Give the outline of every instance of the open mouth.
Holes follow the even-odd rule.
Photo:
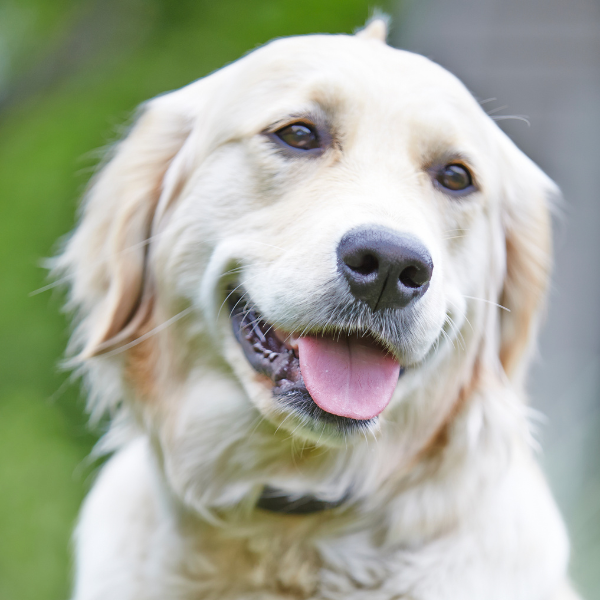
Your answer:
[[[242,294],[230,294],[229,299],[233,331],[250,365],[273,382],[272,392],[280,407],[287,412],[291,410],[302,416],[308,425],[330,425],[343,432],[370,427],[389,403],[402,370],[398,361],[370,335],[338,332],[333,335],[316,332],[299,336],[279,331],[263,319],[256,309],[243,299]]]

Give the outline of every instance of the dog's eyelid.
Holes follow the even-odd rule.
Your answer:
[[[281,129],[287,127],[294,125],[304,125],[312,127],[318,132],[322,129],[321,119],[315,119],[312,115],[305,113],[297,113],[277,120],[264,128],[261,133],[266,134],[272,134]]]
[[[442,155],[438,155],[434,159],[427,161],[424,169],[428,174],[435,188],[448,195],[455,198],[464,198],[482,190],[481,189],[477,172],[472,161],[464,152],[450,152]],[[445,170],[452,167],[458,167],[464,169],[468,175],[470,182],[464,189],[452,189],[447,187],[441,183],[440,177]]]
[[[475,166],[477,162],[473,157],[472,152],[461,149],[448,148],[444,149],[437,147],[423,155],[423,163],[426,169],[430,169],[435,167],[453,163],[459,163],[472,170],[476,168]]]

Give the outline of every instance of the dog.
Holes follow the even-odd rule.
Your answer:
[[[564,600],[576,598],[567,578],[568,542],[562,521],[534,457],[523,384],[543,304],[551,260],[550,211],[557,186],[504,135],[455,76],[423,57],[387,46],[385,20],[375,19],[355,35],[313,35],[275,40],[209,76],[145,103],[128,135],[117,145],[90,184],[79,224],[56,260],[55,272],[69,279],[68,303],[76,323],[69,352],[88,385],[91,418],[109,415],[112,424],[100,447],[112,454],[84,503],[76,533],[75,600],[286,600]]]

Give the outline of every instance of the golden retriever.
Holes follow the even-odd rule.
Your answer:
[[[568,543],[562,521],[533,456],[522,385],[548,277],[551,244],[548,199],[558,191],[553,183],[509,141],[456,78],[426,58],[386,46],[385,22],[377,19],[356,35],[315,35],[276,40],[206,78],[145,103],[134,126],[92,181],[78,226],[57,261],[56,271],[70,280],[69,306],[76,312],[72,359],[87,379],[92,417],[108,413],[114,423],[102,446],[113,453],[85,502],[77,531],[75,600],[284,600],[563,600],[576,597],[567,582]]]

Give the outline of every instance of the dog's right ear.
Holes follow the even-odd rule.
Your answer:
[[[511,143],[505,141],[503,154],[504,172],[511,174],[504,183],[504,197],[503,220],[506,259],[504,283],[500,302],[507,310],[500,311],[500,359],[505,372],[513,381],[522,381],[538,330],[540,313],[543,307],[548,284],[551,264],[551,209],[561,196],[557,186],[528,158]]]
[[[154,214],[161,194],[166,173],[190,132],[191,124],[176,93],[156,98],[142,106],[139,116],[126,138],[116,145],[108,160],[92,181],[83,205],[80,223],[68,242],[64,252],[56,261],[56,271],[70,282],[69,306],[76,311],[79,321],[73,342],[81,360],[103,353],[131,338],[147,318],[152,306],[153,296],[145,265]]]
[[[355,34],[358,38],[378,41],[385,44],[387,39],[390,18],[388,16],[382,13],[378,13],[366,23],[366,25]]]

